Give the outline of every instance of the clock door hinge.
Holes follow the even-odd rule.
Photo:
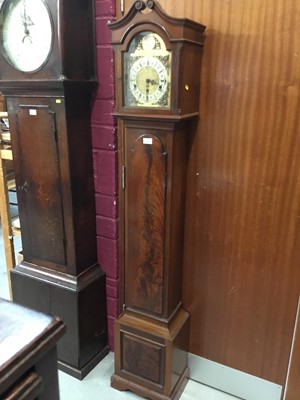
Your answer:
[[[121,174],[122,189],[125,190],[126,186],[126,169],[125,165],[122,165]]]
[[[124,0],[120,0],[120,10],[123,15],[124,13]]]

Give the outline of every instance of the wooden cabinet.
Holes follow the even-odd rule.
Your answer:
[[[48,316],[4,300],[0,298],[0,324],[1,328],[0,335],[0,398],[4,400],[16,400],[20,399],[29,400],[59,400],[59,392],[57,368],[57,359],[56,344],[65,331],[66,326],[62,321],[55,317]]]

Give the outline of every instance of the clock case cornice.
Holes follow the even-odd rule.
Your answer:
[[[204,45],[204,36],[205,26],[189,19],[185,18],[176,18],[168,15],[157,2],[149,0],[145,2],[139,0],[134,2],[130,9],[124,17],[118,21],[109,23],[109,26],[112,31],[112,44],[114,45],[124,43],[126,37],[133,27],[147,23],[149,23],[163,27],[165,23],[173,25],[172,31],[168,31],[170,37],[170,41],[179,41],[181,40],[195,42],[195,44]],[[148,12],[142,12],[148,8]],[[153,10],[154,14],[150,14]]]
[[[112,45],[115,51],[116,99],[116,105],[113,115],[123,120],[135,115],[139,118],[148,118],[152,119],[159,118],[171,118],[176,121],[198,117],[199,113],[200,67],[205,36],[204,37],[205,26],[186,18],[175,18],[167,15],[158,3],[152,0],[144,1],[139,0],[134,2],[126,15],[120,20],[116,22],[110,22],[108,25],[112,32]],[[172,51],[171,96],[171,103],[170,108],[150,107],[126,107],[124,99],[124,83],[123,54],[127,51],[132,40],[136,34],[144,31],[150,31],[156,33],[161,36],[165,43],[167,50]],[[196,76],[194,73],[194,65],[199,65]]]

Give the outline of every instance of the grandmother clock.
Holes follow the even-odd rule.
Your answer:
[[[120,234],[122,266],[123,311],[115,323],[115,371],[111,381],[113,387],[120,390],[131,390],[150,399],[174,399],[179,398],[185,384],[188,371],[187,358],[189,327],[189,315],[182,307],[182,278],[185,184],[189,132],[198,116],[199,102],[200,68],[205,27],[188,19],[180,19],[169,17],[155,1],[135,1],[125,17],[109,25],[112,31],[112,40],[115,53],[117,95],[115,115],[121,122],[120,138],[121,214]]]
[[[97,262],[93,173],[90,127],[91,102],[92,94],[96,86],[93,0],[0,0],[1,9],[0,22],[0,89],[6,98],[12,141],[24,260],[11,272],[13,299],[17,302],[40,311],[57,315],[67,324],[67,333],[58,344],[59,368],[81,379],[108,353],[106,319],[105,275]]]

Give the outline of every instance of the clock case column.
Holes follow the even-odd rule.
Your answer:
[[[96,83],[63,81],[59,84],[55,82],[43,83],[43,88],[33,90],[32,86],[18,89],[3,86],[2,90],[6,98],[11,132],[20,221],[22,230],[23,260],[11,273],[13,300],[36,310],[59,316],[67,324],[67,333],[58,343],[58,363],[61,370],[81,379],[108,353],[107,336],[105,275],[97,260],[96,232],[91,137],[90,131],[91,95]]]

